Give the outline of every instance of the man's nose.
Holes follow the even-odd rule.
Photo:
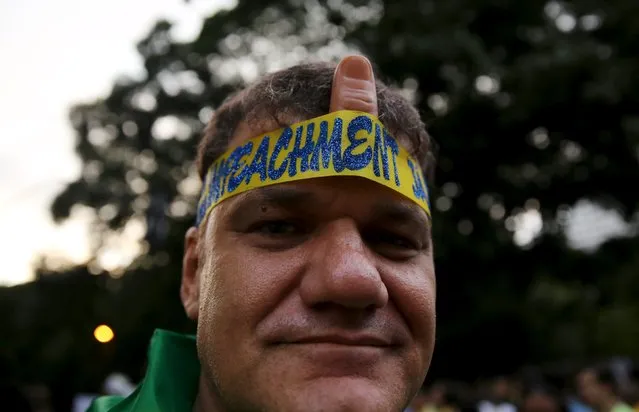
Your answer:
[[[384,307],[388,301],[388,292],[375,264],[374,257],[367,248],[354,222],[349,219],[341,219],[330,224],[313,240],[314,246],[309,265],[300,285],[300,292],[302,299],[307,306],[314,307],[327,304],[331,304],[350,309],[367,309]]]

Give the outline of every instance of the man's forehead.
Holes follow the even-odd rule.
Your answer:
[[[382,186],[358,177],[340,176],[285,183],[257,188],[243,193],[230,199],[225,205],[225,209],[230,210],[243,206],[261,209],[265,206],[274,206],[289,209],[296,209],[306,213],[342,213],[372,217],[384,217],[391,220],[419,223],[425,225],[429,225],[429,218],[422,208],[413,202],[398,194]],[[349,202],[353,196],[357,197],[355,202]],[[336,204],[340,206],[339,210],[333,210]],[[345,205],[348,210],[344,210]],[[366,196],[357,196],[362,194]]]

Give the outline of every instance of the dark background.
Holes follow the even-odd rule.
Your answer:
[[[193,331],[182,310],[178,294],[184,232],[193,221],[198,187],[193,185],[195,148],[206,120],[227,95],[262,73],[309,59],[336,60],[350,50],[367,54],[375,64],[382,78],[412,95],[439,146],[439,160],[432,192],[438,289],[438,339],[430,377],[469,380],[520,371],[532,365],[554,371],[619,355],[639,359],[639,237],[636,232],[639,190],[639,3],[635,0],[588,0],[559,2],[490,0],[304,1],[239,1],[236,8],[211,15],[193,43],[175,43],[170,36],[171,24],[161,20],[137,46],[148,76],[142,81],[122,79],[99,101],[76,104],[69,116],[77,137],[76,149],[84,164],[82,176],[63,190],[51,205],[51,213],[59,222],[67,218],[75,205],[85,205],[97,211],[92,226],[94,258],[83,266],[54,271],[44,256],[34,282],[0,290],[0,377],[22,384],[46,384],[60,410],[77,392],[98,392],[106,376],[117,369],[136,381],[142,377],[148,340],[154,328]],[[108,237],[122,233],[130,221],[145,223],[144,253],[125,270],[104,271],[98,258]],[[627,235],[608,239],[595,248],[579,248],[605,231],[604,216],[614,212],[628,223]],[[515,231],[523,213],[543,219],[542,231],[530,242],[515,242]],[[578,202],[599,207],[578,222],[576,241],[565,235]],[[94,328],[103,322],[114,328],[114,341],[102,345],[93,338]],[[158,122],[176,121],[180,126],[170,137],[158,132]]]

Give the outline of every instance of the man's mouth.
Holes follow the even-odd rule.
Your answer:
[[[358,333],[341,333],[337,334],[321,334],[299,337],[283,343],[292,344],[329,344],[351,346],[386,347],[392,346],[392,343],[387,339],[375,335]]]

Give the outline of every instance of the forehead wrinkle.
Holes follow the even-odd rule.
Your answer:
[[[291,182],[266,186],[250,190],[235,197],[242,202],[253,202],[276,206],[289,209],[302,209],[310,212],[329,211],[344,196],[354,192],[345,187],[336,187],[329,181],[332,177],[306,179],[300,182]],[[421,207],[395,193],[389,193],[390,197],[380,196],[368,201],[360,201],[355,204],[348,202],[350,206],[363,207],[368,210],[367,215],[393,220],[401,223],[420,224],[420,227],[429,227],[430,219]],[[343,176],[344,180],[359,179],[359,177]],[[318,181],[319,185],[307,186],[311,181]],[[380,186],[378,188],[383,190],[387,188]]]
[[[281,184],[268,186],[253,191],[255,196],[263,203],[272,204],[288,208],[312,205],[320,203],[320,197],[312,191],[310,190],[294,186],[282,185]]]

